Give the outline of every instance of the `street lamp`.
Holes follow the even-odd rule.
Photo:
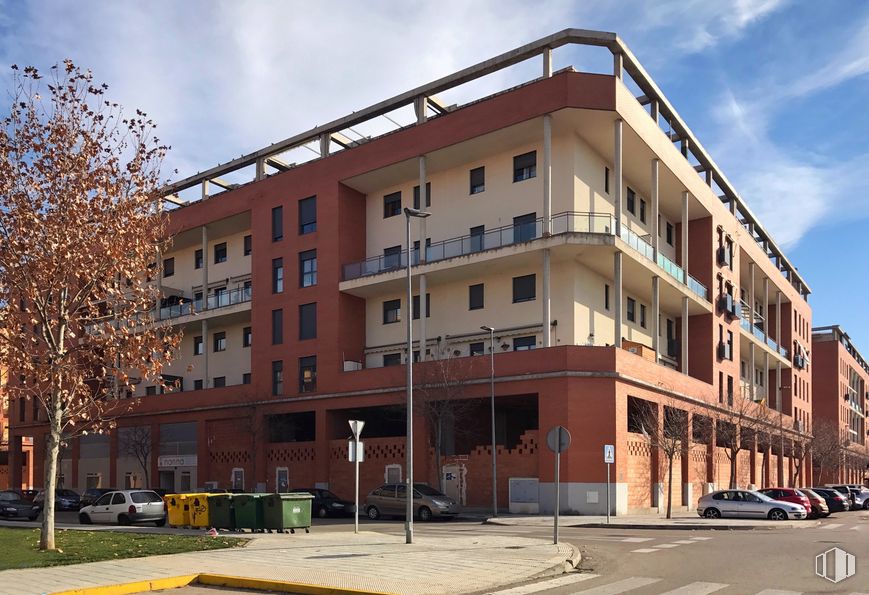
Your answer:
[[[497,486],[496,463],[496,440],[495,417],[494,382],[494,359],[495,351],[494,334],[495,328],[487,326],[480,326],[481,330],[488,331],[490,335],[490,390],[491,412],[491,429],[492,451],[492,480],[493,502],[493,517],[497,517]]]
[[[406,465],[407,469],[406,478],[407,485],[406,498],[406,520],[405,527],[407,544],[413,544],[413,424],[412,420],[413,382],[412,368],[413,362],[412,337],[412,283],[411,279],[412,253],[412,247],[410,237],[410,218],[424,218],[429,217],[431,213],[416,209],[405,207],[406,225],[407,258],[406,265],[407,304],[406,313],[407,353],[406,368],[407,398]],[[421,295],[420,305],[421,315],[423,310],[422,297]]]

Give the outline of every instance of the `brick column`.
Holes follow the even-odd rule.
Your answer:
[[[328,410],[324,408],[316,410],[315,415],[315,455],[314,460],[318,463],[314,469],[314,479],[315,483],[329,484],[331,459],[330,452],[330,414]],[[351,435],[349,424],[346,428],[347,435]],[[363,428],[362,439],[364,445],[365,437],[365,433]]]
[[[691,462],[690,458],[693,432],[693,415],[687,411],[685,434],[683,438],[683,446],[681,456],[682,488],[682,503],[688,510],[692,510],[695,499],[693,492],[693,485],[691,473]]]

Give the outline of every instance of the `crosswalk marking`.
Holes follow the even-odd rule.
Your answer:
[[[726,584],[703,582],[695,582],[662,594],[663,595],[706,595],[725,588],[730,585]]]
[[[682,544],[692,544],[696,543],[696,541],[688,540],[678,540],[673,543]]]
[[[659,582],[662,579],[642,577],[632,577],[608,584],[577,592],[587,595],[617,595],[625,592],[643,587]]]
[[[655,552],[662,551],[662,550],[650,548],[642,548],[640,549],[632,550],[632,553],[651,553]]]
[[[625,538],[621,538],[620,541],[628,543],[640,543],[654,540],[654,538],[642,537],[629,537]]]
[[[760,592],[755,595],[802,595],[801,592],[798,592],[783,590],[768,589]]]
[[[492,593],[486,595],[528,595],[560,587],[569,586],[577,583],[596,578],[600,575],[575,573],[531,584],[510,588]]]
[[[819,528],[824,529],[828,530],[838,528],[843,526],[843,524],[838,523],[835,523],[831,524],[825,525]]]
[[[671,543],[667,544],[659,544],[653,547],[660,548],[672,548],[679,547],[680,543]]]
[[[709,537],[705,537],[699,536],[697,537],[691,537],[690,539],[694,541],[703,541],[710,540],[713,538]]]

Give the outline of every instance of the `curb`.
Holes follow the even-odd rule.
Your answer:
[[[780,524],[748,525],[700,524],[687,524],[675,525],[671,524],[625,523],[611,524],[596,522],[568,524],[560,526],[574,528],[596,528],[638,530],[687,530],[692,531],[699,530],[722,531],[771,530],[784,528],[797,529],[813,528],[820,526],[820,521],[802,521],[797,525],[792,524],[784,526]],[[502,522],[497,520],[487,519],[484,524],[507,527],[536,526],[524,524]]]

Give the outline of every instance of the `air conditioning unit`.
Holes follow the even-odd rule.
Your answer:
[[[717,251],[717,261],[720,266],[730,266],[731,262],[730,252],[728,251],[726,247],[719,247]]]

